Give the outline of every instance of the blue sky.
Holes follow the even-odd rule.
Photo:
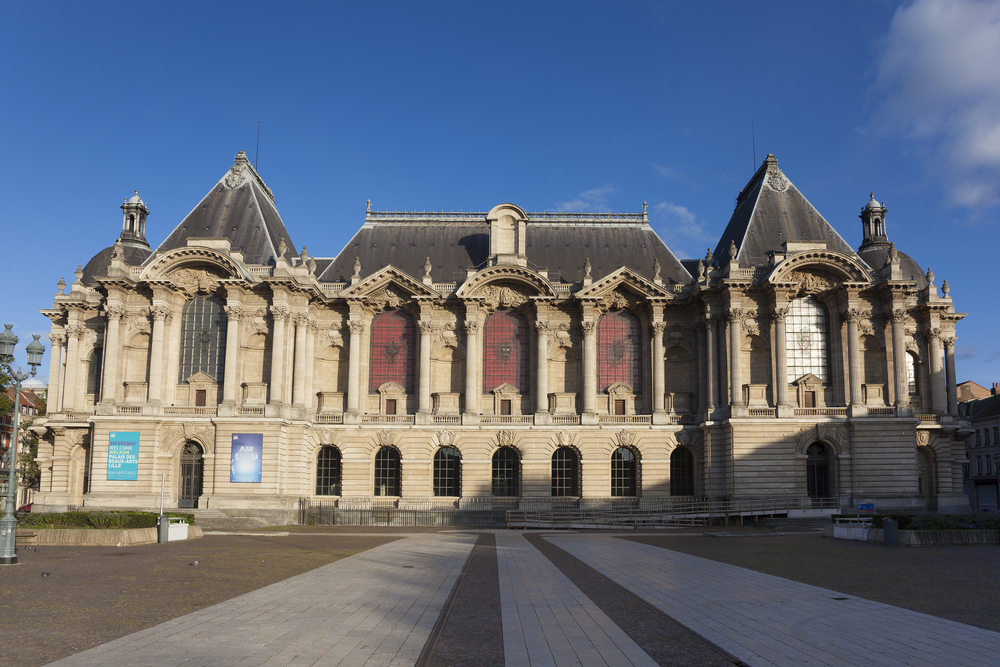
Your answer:
[[[114,241],[121,228],[121,200],[137,188],[151,209],[146,233],[157,245],[228,169],[238,149],[254,157],[257,123],[262,123],[258,164],[295,243],[317,257],[337,254],[363,220],[366,199],[379,209],[484,210],[508,200],[530,210],[638,210],[648,200],[653,225],[678,257],[700,256],[719,239],[737,194],[767,153],[775,153],[785,174],[855,248],[862,238],[858,215],[871,190],[886,203],[889,239],[951,286],[957,310],[970,314],[959,326],[958,376],[987,386],[1000,379],[995,260],[1000,232],[1000,2],[847,0],[835,3],[770,2],[236,3],[5,3],[0,29],[0,193],[8,287],[0,297],[0,316],[20,334],[19,363],[31,334],[50,331],[38,309],[50,306],[57,281]]]

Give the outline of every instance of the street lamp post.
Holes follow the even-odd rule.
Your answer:
[[[11,373],[15,382],[15,394],[12,439],[8,451],[8,480],[5,512],[0,521],[0,565],[17,563],[16,547],[15,543],[17,520],[14,513],[16,502],[16,471],[19,418],[19,401],[22,382],[30,377],[35,375],[45,349],[39,341],[40,335],[33,335],[34,340],[26,346],[26,350],[31,371],[29,375],[19,370]],[[13,325],[5,324],[6,329],[0,335],[0,361],[7,364],[13,361],[13,353],[18,340],[11,330]]]

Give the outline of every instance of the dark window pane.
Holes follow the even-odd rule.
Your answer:
[[[572,449],[565,446],[556,450],[552,455],[551,480],[551,496],[558,497],[575,496],[579,495],[577,483],[578,478],[577,453]]]
[[[671,455],[670,462],[670,483],[672,496],[691,496],[695,495],[694,484],[694,456],[690,450],[683,448],[676,448]]]
[[[433,485],[434,496],[448,496],[455,497],[460,496],[460,453],[456,449],[449,447],[442,447],[436,453],[434,458]]]
[[[334,447],[322,447],[317,458],[316,475],[316,495],[340,495],[340,483],[341,471],[339,451]]]
[[[519,495],[519,461],[517,452],[509,447],[502,447],[495,452],[492,461],[492,495],[498,497],[515,497]]]
[[[637,467],[635,455],[629,448],[620,447],[612,454],[611,465],[611,496],[636,496]]]
[[[399,496],[401,487],[400,480],[400,463],[398,451],[390,447],[382,447],[376,455],[375,463],[374,496]]]
[[[179,381],[184,382],[191,376],[200,372],[207,374],[218,382],[222,382],[224,377],[227,317],[224,313],[222,301],[214,296],[199,295],[185,304],[182,317],[181,350]]]

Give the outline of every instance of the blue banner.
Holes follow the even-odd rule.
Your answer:
[[[140,432],[111,432],[109,438],[107,476],[107,481],[136,481],[138,476],[138,453]]]
[[[230,482],[235,483],[261,483],[263,434],[233,434],[231,453],[231,473]]]

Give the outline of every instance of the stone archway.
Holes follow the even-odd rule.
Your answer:
[[[202,494],[204,475],[204,461],[202,448],[195,442],[187,441],[182,449],[179,463],[180,467],[178,498],[178,508],[197,508],[199,498]]]

